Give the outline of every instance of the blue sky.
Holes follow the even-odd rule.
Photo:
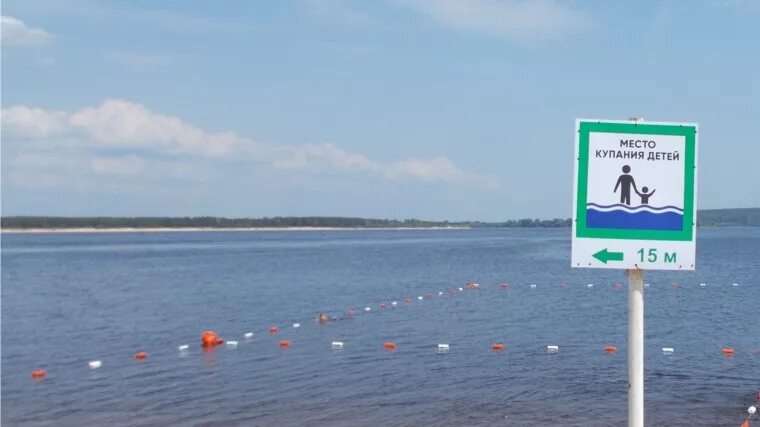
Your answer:
[[[207,215],[230,216],[324,215],[404,218],[498,220],[526,217],[570,217],[572,208],[573,132],[575,118],[623,119],[637,115],[650,120],[700,123],[699,208],[760,207],[758,164],[760,153],[760,0],[700,0],[627,2],[551,0],[203,1],[97,1],[7,0],[2,5],[2,215]]]

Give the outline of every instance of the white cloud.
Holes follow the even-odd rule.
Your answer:
[[[132,155],[127,155],[129,156],[113,157],[98,157],[90,159],[90,165],[93,171],[97,173],[121,175],[135,175],[141,173],[146,163],[142,158]]]
[[[4,134],[3,139],[3,158],[11,158],[10,164],[3,164],[4,173],[9,173],[11,183],[16,187],[30,189],[41,189],[72,185],[72,183],[80,180],[81,176],[87,169],[83,163],[83,157],[87,154],[74,150],[62,150],[54,148],[43,148],[25,149],[20,154],[9,155],[9,149],[7,140]]]
[[[31,138],[43,138],[53,136],[59,136],[69,130],[66,113],[57,111],[51,111],[38,108],[31,108],[23,106],[15,106],[2,109],[2,114],[1,118],[3,131],[7,131]]]
[[[188,187],[196,186],[204,180],[204,171],[192,168],[188,163],[181,160],[166,160],[159,158],[147,159],[138,155],[105,155],[95,151],[77,148],[56,146],[51,148],[35,148],[31,150],[24,146],[22,153],[7,154],[8,149],[4,147],[3,171],[9,178],[8,182],[15,187],[34,190],[60,187],[71,191],[82,192],[122,190],[128,186],[136,191],[142,186],[143,193],[161,191],[153,184],[169,180],[181,180]]]
[[[362,171],[369,171],[381,169],[382,167],[379,163],[371,161],[363,155],[359,154],[349,153],[330,143],[324,144],[308,144],[298,147],[286,148],[281,156],[277,157],[274,162],[274,166],[280,168],[287,168],[300,169],[316,167],[325,168],[338,168],[347,170]]]
[[[585,13],[570,8],[555,0],[398,0],[403,4],[408,4],[423,13],[430,16],[446,26],[458,30],[474,31],[510,39],[522,40],[543,39],[586,28],[590,25],[590,19]]]
[[[71,113],[19,106],[15,106],[2,110],[2,130],[13,136],[38,139],[76,137],[81,138],[83,144],[111,147],[147,148],[156,151],[167,153],[184,153],[212,157],[224,156],[232,151],[235,146],[241,143],[242,139],[233,133],[208,133],[177,118],[155,113],[139,104],[121,100],[107,100],[98,107],[90,107]]]
[[[2,110],[1,120],[4,149],[12,155],[11,167],[30,171],[64,176],[83,173],[125,177],[142,176],[192,179],[192,172],[186,160],[190,159],[191,163],[221,165],[213,161],[246,162],[276,169],[289,169],[318,174],[325,173],[360,174],[393,180],[454,183],[483,186],[484,180],[474,174],[464,172],[446,157],[439,156],[428,159],[409,159],[386,163],[371,159],[362,154],[349,152],[331,143],[291,146],[258,142],[231,132],[207,132],[176,117],[156,113],[139,104],[112,98],[95,107],[90,107],[71,112],[47,110],[22,106],[13,106]]]
[[[453,182],[461,181],[464,177],[464,173],[460,170],[448,159],[444,157],[437,157],[427,160],[412,159],[400,161],[392,164],[387,168],[385,172],[388,177],[392,179],[407,180],[418,180],[432,182],[436,181]]]
[[[3,45],[33,45],[42,44],[48,42],[52,37],[49,33],[42,29],[27,26],[24,22],[16,18],[8,16],[0,16],[0,39]]]
[[[208,133],[177,118],[155,113],[140,104],[119,100],[108,100],[98,107],[83,109],[69,116],[69,122],[73,127],[83,130],[94,140],[108,145],[155,148],[172,153],[187,153],[213,157],[229,154],[241,139],[235,133]]]

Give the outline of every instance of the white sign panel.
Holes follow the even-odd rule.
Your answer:
[[[695,263],[697,124],[620,121],[578,120],[576,124],[572,260],[572,267],[597,268],[679,270],[694,270]]]

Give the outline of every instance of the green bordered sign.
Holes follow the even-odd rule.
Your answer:
[[[598,268],[678,270],[693,270],[695,265],[697,124],[688,123],[663,123],[632,121],[576,120],[572,262],[573,267]]]

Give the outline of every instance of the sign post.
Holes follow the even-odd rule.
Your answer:
[[[628,427],[644,427],[644,350],[643,346],[644,338],[644,311],[643,288],[643,271],[636,269],[627,269],[628,281],[629,311],[628,320],[628,382],[629,386],[628,395]]]
[[[579,268],[610,268],[627,270],[629,304],[628,323],[628,426],[644,427],[644,323],[643,270],[695,270],[697,125],[686,123],[654,123],[633,119],[629,121],[576,120],[574,196],[571,266]]]

